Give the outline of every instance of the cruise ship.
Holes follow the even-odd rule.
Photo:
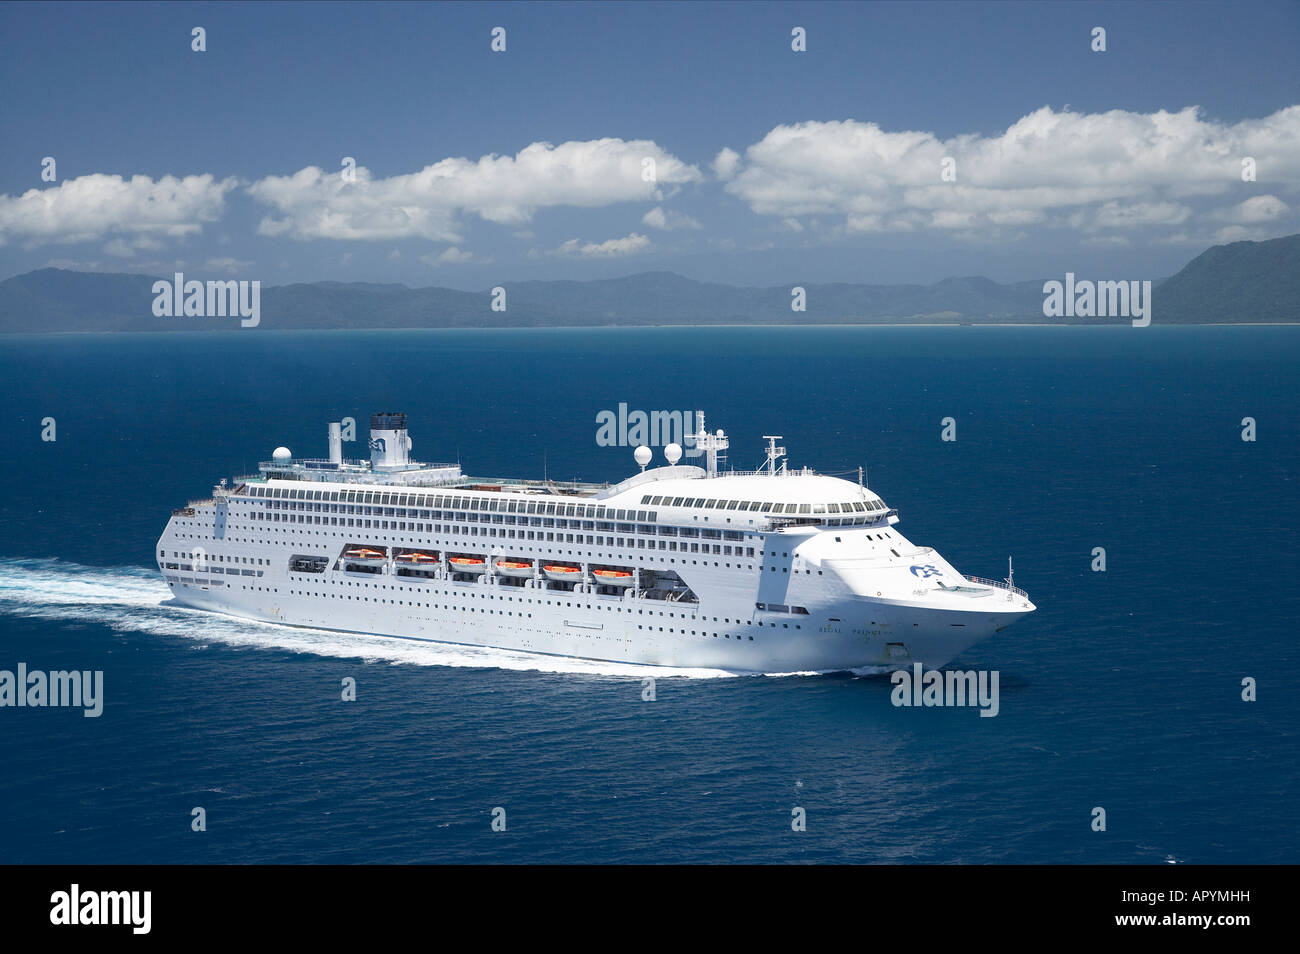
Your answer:
[[[724,468],[729,438],[702,426],[687,441],[698,464],[683,464],[680,444],[663,447],[663,464],[653,467],[650,447],[634,449],[639,472],[616,484],[469,477],[458,464],[416,462],[404,413],[379,413],[370,418],[369,460],[344,460],[341,422],[328,424],[328,459],[298,459],[282,446],[252,475],[219,483],[211,497],[174,510],[157,545],[157,562],[176,604],[271,623],[664,667],[771,673],[941,666],[1036,608],[1014,583],[964,576],[930,547],[914,545],[898,533],[898,513],[862,483],[789,467],[778,436],[767,436],[766,462],[758,472],[739,472]]]

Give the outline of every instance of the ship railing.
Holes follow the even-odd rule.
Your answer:
[[[897,514],[897,509],[891,509],[864,514],[856,512],[849,514],[813,514],[775,515],[767,517],[767,530],[774,531],[793,526],[824,526],[835,528],[873,527],[885,521],[889,517]],[[829,524],[829,520],[843,520],[850,519],[850,523]]]
[[[591,482],[575,480],[531,479],[500,477],[487,478],[481,477],[464,477],[462,483],[466,485],[477,484],[513,488],[518,487],[527,490],[544,490],[553,493],[583,494],[587,495],[608,489],[611,485],[606,482]]]
[[[1005,581],[999,581],[968,575],[964,575],[967,581],[986,586],[1003,589],[1027,599],[1028,595],[1025,591],[1010,584]]]
[[[368,460],[344,460],[341,465],[325,459],[291,458],[287,460],[258,461],[259,469],[281,470],[298,468],[315,471],[334,471],[344,473],[356,473],[360,472],[382,474],[386,471],[373,471]],[[401,469],[415,471],[459,468],[457,463],[438,463],[421,461],[411,463]]]

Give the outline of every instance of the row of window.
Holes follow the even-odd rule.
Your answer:
[[[247,490],[249,497],[260,498],[363,504],[397,507],[442,508],[505,513],[537,514],[617,520],[654,521],[654,515],[638,510],[607,508],[603,505],[579,504],[546,500],[521,500],[495,497],[478,497],[362,490],[334,491],[309,488],[273,487],[260,485],[249,485]]]
[[[887,509],[881,500],[874,498],[869,500],[840,503],[795,504],[703,498],[676,497],[645,495],[640,502],[644,505],[655,506],[692,507],[736,511],[757,511],[774,514],[830,514],[883,511]]]

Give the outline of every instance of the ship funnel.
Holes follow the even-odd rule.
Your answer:
[[[388,412],[373,414],[370,419],[370,447],[372,469],[406,467],[409,462],[409,451],[411,444],[407,434],[405,413]]]
[[[342,461],[342,447],[341,426],[341,422],[332,422],[328,424],[329,458],[330,462],[335,465],[341,465]]]

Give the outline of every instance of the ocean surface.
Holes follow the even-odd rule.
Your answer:
[[[1300,686],[1297,475],[1300,470],[1300,327],[1125,328],[716,328],[0,337],[0,396],[9,460],[0,472],[0,668],[104,670],[104,711],[0,708],[0,863],[407,862],[1295,863],[1300,860]],[[381,410],[407,411],[417,458],[460,461],[471,475],[619,480],[633,472],[632,448],[597,446],[595,415],[623,404],[636,411],[701,409],[731,436],[730,466],[749,470],[763,461],[761,434],[783,434],[792,464],[866,479],[901,516],[900,530],[972,575],[1003,578],[1008,555],[1039,611],[958,658],[950,667],[1000,672],[1000,714],[982,719],[975,708],[894,708],[887,676],[658,674],[655,702],[641,701],[645,669],[255,624],[171,607],[151,555],[170,512],[286,445],[298,456],[326,456],[326,422]],[[339,699],[345,677],[357,679],[357,701]],[[1091,571],[1094,547],[1105,547],[1107,572]],[[944,417],[956,420],[956,442],[939,439]],[[1241,700],[1245,677],[1257,680],[1257,702]],[[206,810],[207,831],[191,831],[193,808]],[[1245,417],[1256,420],[1257,441],[1240,439]],[[805,809],[806,831],[791,830],[793,808]],[[41,440],[44,418],[55,418],[56,441]],[[1093,808],[1106,809],[1106,831],[1093,831]],[[506,831],[491,830],[495,807],[506,810]]]

